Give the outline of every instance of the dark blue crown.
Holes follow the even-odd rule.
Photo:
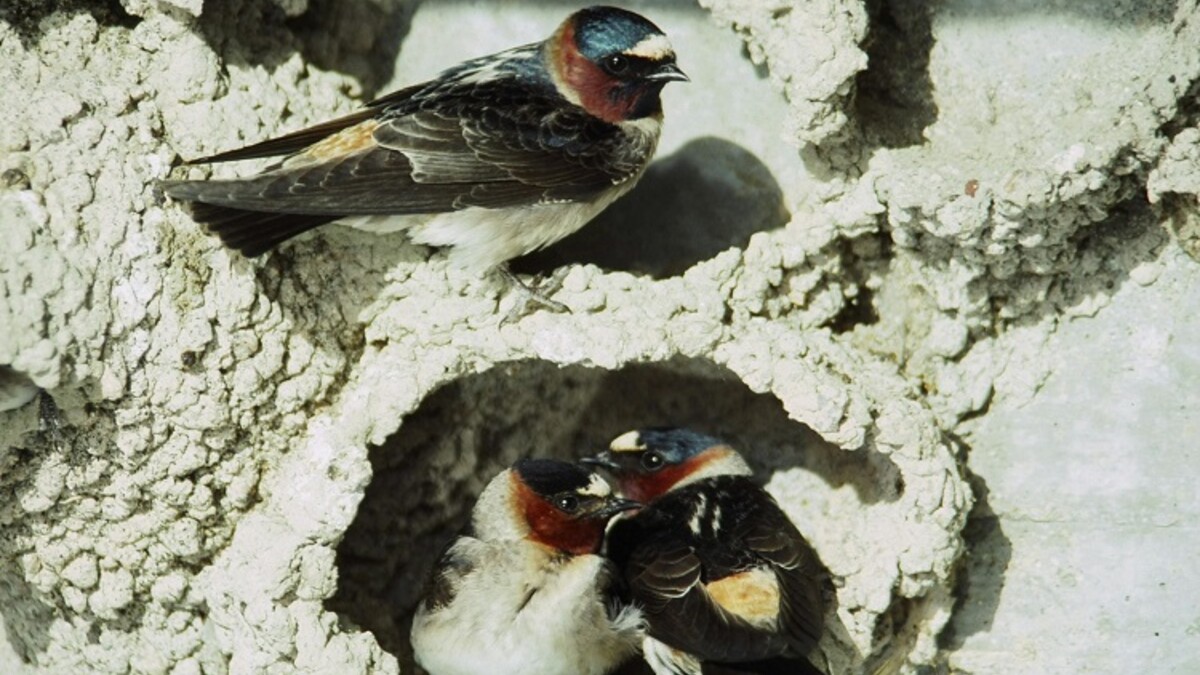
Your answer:
[[[645,18],[635,13],[609,6],[594,6],[579,11],[574,15],[576,48],[589,60],[598,61],[606,56],[630,49],[647,37],[664,34],[657,26]]]
[[[697,455],[714,446],[724,444],[719,439],[687,429],[670,427],[654,427],[638,430],[638,444],[650,450],[658,451],[668,462],[677,463],[691,457]]]

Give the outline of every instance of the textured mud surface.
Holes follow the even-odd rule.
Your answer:
[[[320,121],[467,57],[541,38],[575,6],[555,3],[241,1],[16,2],[0,9],[0,90],[23,94],[0,103],[0,611],[0,670],[11,672],[395,672],[406,667],[406,621],[423,575],[490,475],[520,455],[576,456],[628,428],[649,423],[686,423],[736,441],[839,579],[840,616],[858,652],[903,649],[910,663],[992,667],[969,640],[996,612],[1000,588],[980,607],[988,564],[1005,550],[987,503],[973,510],[970,446],[989,445],[989,416],[1032,400],[1057,367],[1066,322],[1100,315],[1132,283],[1155,298],[1164,269],[1178,290],[1196,280],[1200,13],[1194,3],[1032,3],[857,1],[632,3],[670,33],[692,85],[668,90],[661,157],[637,190],[583,232],[518,264],[523,271],[565,270],[556,297],[571,314],[534,313],[502,326],[511,299],[497,283],[452,271],[440,255],[402,240],[330,228],[252,263],[227,252],[152,188],[177,162]],[[961,578],[969,513],[972,584]],[[971,619],[937,642],[953,613]],[[220,166],[223,176],[254,167]]]

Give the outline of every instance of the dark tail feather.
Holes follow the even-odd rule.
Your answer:
[[[247,257],[257,257],[285,241],[319,226],[337,220],[340,216],[260,212],[198,202],[191,202],[191,210],[193,219],[206,225],[208,230],[220,237],[224,245],[239,251]]]

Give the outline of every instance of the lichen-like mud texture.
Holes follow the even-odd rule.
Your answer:
[[[972,474],[969,447],[993,408],[1031,400],[1054,370],[1053,337],[1067,318],[1096,316],[1129,280],[1151,290],[1165,263],[1189,266],[1198,254],[1200,11],[1195,2],[1107,3],[871,0],[630,2],[669,33],[692,83],[667,89],[667,127],[656,162],[637,189],[577,235],[515,263],[517,271],[551,275],[568,313],[537,311],[503,322],[515,299],[499,281],[453,270],[441,254],[389,237],[329,227],[252,262],[226,250],[154,189],[156,180],[211,171],[177,167],[180,158],[201,156],[321,121],[469,57],[542,38],[575,6],[569,3],[358,0],[126,0],[105,2],[13,0],[0,11],[0,440],[0,672],[410,673],[406,624],[427,569],[490,476],[521,455],[577,457],[633,426],[690,424],[736,442],[836,576],[849,673],[874,653],[899,654],[904,670],[949,663],[1010,589],[991,588],[987,606],[964,606],[965,593],[987,586],[987,564],[1004,551],[980,478]],[[1044,672],[1027,650],[1012,672]],[[969,586],[961,578],[968,542],[975,547]],[[957,611],[973,621],[938,638]],[[223,177],[255,170],[253,165],[213,167]]]

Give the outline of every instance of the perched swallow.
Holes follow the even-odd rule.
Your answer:
[[[612,587],[618,580],[610,562],[599,555],[607,522],[614,514],[639,506],[636,502],[616,497],[603,478],[574,464],[553,460],[528,459],[519,461],[490,481],[475,505],[468,531],[455,540],[438,562],[415,615],[411,635],[416,661],[432,675],[475,675],[479,673],[534,675],[602,675],[635,655],[645,632],[638,609],[619,602]]]
[[[661,29],[640,15],[613,7],[591,7],[571,14],[547,40],[464,62],[434,79],[373,100],[361,112],[251,146],[188,162],[193,164],[278,156],[283,159],[257,176],[233,180],[165,181],[161,188],[174,199],[191,202],[192,215],[229,246],[252,258],[311,228],[335,221],[378,232],[405,230],[414,243],[448,248],[452,263],[483,272],[572,234],[636,184],[654,153],[662,124],[661,90],[668,82],[688,79],[675,63],[675,53]]]
[[[738,452],[719,440],[686,429],[654,428],[625,433],[614,440],[608,450],[584,462],[604,467],[613,474],[622,495],[647,504],[633,516],[616,520],[610,530],[606,552],[621,571],[633,601],[643,608],[649,629],[643,648],[646,661],[658,675],[708,672],[708,665],[734,667],[736,672],[822,673],[811,661],[834,597],[832,583],[817,555],[772,497],[750,478],[751,470]]]

